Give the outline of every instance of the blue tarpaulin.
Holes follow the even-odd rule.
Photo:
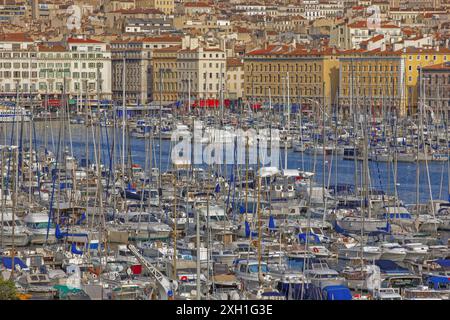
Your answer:
[[[6,269],[12,269],[12,258],[10,257],[2,257],[1,260],[2,260],[2,264],[4,265]],[[20,258],[16,257],[14,257],[14,264],[17,269],[17,265],[18,266],[22,269],[27,269],[28,267]]]
[[[352,300],[352,295],[349,289],[345,286],[339,285],[335,285],[337,286],[328,286],[323,289],[323,293],[324,299],[329,300]]]
[[[440,288],[444,288],[447,287],[450,283],[450,278],[446,276],[432,276],[427,279],[428,286],[429,285],[430,285],[434,288],[432,289],[439,290]]]
[[[439,259],[434,262],[438,264],[442,267],[446,268],[450,268],[450,259]]]

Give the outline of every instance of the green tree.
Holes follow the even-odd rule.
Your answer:
[[[14,282],[9,280],[2,280],[0,276],[0,300],[16,300],[17,298],[17,291]]]

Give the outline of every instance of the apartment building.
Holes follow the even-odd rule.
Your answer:
[[[423,67],[421,71],[421,76],[423,80],[423,87],[421,91],[418,83],[418,89],[421,93],[420,97],[424,99],[426,105],[431,107],[437,119],[445,118],[450,119],[450,62],[443,63],[437,64],[431,66]],[[417,82],[421,84],[421,81]]]
[[[154,101],[163,103],[164,104],[175,102],[178,98],[178,82],[177,59],[178,52],[182,47],[180,45],[159,49],[155,49],[153,52],[152,66],[153,78],[153,88],[154,96],[153,94]]]
[[[164,14],[169,15],[174,13],[175,5],[175,1],[173,0],[135,0],[136,9],[137,8],[151,8],[159,10],[163,12]]]
[[[177,55],[178,83],[179,96],[188,96],[189,91],[193,99],[219,99],[221,92],[225,91],[226,55],[222,49],[216,48],[208,48],[198,47],[194,49],[188,48],[180,50]]]
[[[47,96],[60,97],[64,92],[73,98],[82,94],[96,100],[97,94],[102,99],[111,99],[111,57],[106,43],[90,39],[84,39],[70,38],[60,44],[48,45],[40,45],[33,43],[31,39],[18,35],[11,35],[0,40],[0,91],[2,96],[13,98],[18,91],[24,96],[30,96],[36,98],[43,98]]]
[[[405,114],[404,96],[404,62],[400,53],[382,51],[378,50],[373,51],[352,50],[339,54],[339,101],[343,112],[349,114],[360,113],[362,107],[370,105],[371,109],[370,112],[374,112],[380,115],[384,107],[385,109],[397,110],[399,114]]]
[[[153,95],[153,82],[152,78],[153,74],[151,61],[153,50],[159,49],[181,44],[182,38],[171,36],[156,36],[142,38],[123,40],[116,40],[111,42],[112,60],[112,85],[113,99],[119,101],[123,101],[124,84],[125,82],[125,100],[131,103],[142,104],[146,104],[154,100]],[[125,67],[125,80],[124,77],[124,65]]]
[[[348,23],[342,23],[337,25],[332,28],[330,36],[330,45],[343,49],[347,49],[347,50],[360,48],[360,44],[378,35],[384,35],[385,39],[388,39],[388,43],[395,43],[402,40],[401,28],[394,24],[386,22],[381,22],[380,25],[371,25],[365,20]]]
[[[430,66],[447,62],[450,62],[450,49],[441,47],[431,48],[413,48],[409,47],[398,51],[404,61],[405,69],[405,81],[406,85],[405,96],[405,108],[407,108],[409,114],[413,114],[417,110],[419,95],[418,87],[420,72],[420,68],[425,68]]]
[[[232,100],[237,100],[243,98],[244,83],[244,64],[242,59],[238,58],[228,58],[226,65],[226,92],[225,97],[226,97]]]
[[[254,50],[246,54],[244,58],[244,71],[245,75],[244,90],[244,98],[248,101],[265,102],[269,101],[269,94],[273,103],[284,103],[288,96],[291,103],[313,104],[312,100],[325,103],[329,106],[334,103],[338,85],[338,59],[335,51],[330,48],[312,50],[292,45],[269,45],[261,49]]]

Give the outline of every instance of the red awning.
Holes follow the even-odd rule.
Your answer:
[[[195,101],[192,105],[192,107],[196,107],[205,108],[205,107],[210,108],[219,108],[220,106],[220,101],[217,99],[202,99],[204,100]],[[224,102],[224,107],[229,107],[230,105],[230,101],[229,99],[225,99]]]

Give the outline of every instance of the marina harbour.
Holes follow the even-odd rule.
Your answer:
[[[209,317],[220,314],[233,316],[295,314],[309,302],[322,315],[321,301],[351,301],[352,309],[361,300],[373,305],[383,301],[450,300],[450,0],[67,0],[0,1],[0,311],[11,301],[48,300],[53,305],[65,305],[55,301],[143,301],[143,316],[161,306],[165,315]],[[113,312],[135,310],[115,302],[97,310]],[[13,301],[11,312],[23,311]],[[338,314],[337,303],[332,305],[333,318]]]
[[[409,122],[381,119],[364,122],[349,118],[281,111],[221,108],[208,110],[172,107],[121,118],[124,112],[67,112],[66,107],[51,116],[19,112],[0,127],[2,183],[0,196],[2,227],[1,239],[3,279],[13,278],[20,299],[67,299],[284,300],[376,300],[449,299],[448,270],[450,218],[448,143],[445,122],[436,121],[416,126]]]

